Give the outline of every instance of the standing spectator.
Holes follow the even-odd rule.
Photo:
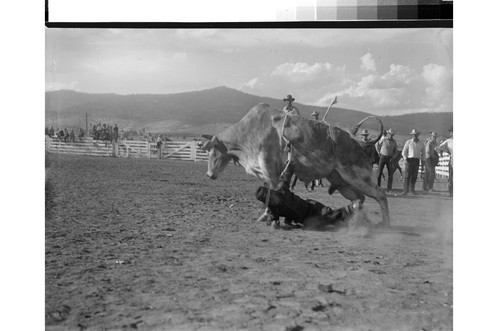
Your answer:
[[[64,130],[62,129],[61,128],[58,132],[58,137],[61,142],[64,138]]]
[[[79,133],[79,141],[81,142],[83,137],[85,136],[85,132],[84,132],[83,128],[80,128]]]
[[[408,195],[409,192],[415,196],[415,184],[417,180],[418,176],[419,163],[424,157],[424,151],[425,147],[422,141],[418,139],[420,133],[413,129],[410,134],[414,137],[407,141],[404,146],[402,153],[403,158],[405,162],[404,190],[401,195]]]
[[[393,166],[394,160],[398,156],[397,144],[393,137],[395,133],[390,129],[386,131],[386,138],[378,142],[376,146],[377,153],[380,155],[378,167],[378,175],[377,180],[379,188],[381,185],[381,180],[383,173],[384,167],[387,167],[388,174],[387,193],[391,193],[393,180],[393,175],[395,171]]]
[[[54,137],[54,133],[55,134],[53,126],[51,126],[49,130],[49,137]]]
[[[115,124],[113,128],[113,134],[114,142],[116,143],[118,139],[119,135],[119,130],[117,124]]]
[[[102,128],[101,123],[98,123],[96,127],[96,138],[97,140],[101,140],[102,132]]]
[[[161,150],[162,142],[161,136],[158,136],[156,140],[156,143],[158,151]]]
[[[370,146],[363,148],[368,156],[372,165],[375,161],[376,159],[376,155],[377,151],[375,145],[370,145]],[[369,133],[367,129],[363,129],[361,134],[363,143],[364,142],[368,142],[370,140],[368,139]]]
[[[75,134],[73,129],[71,129],[69,135],[69,141],[71,142],[75,142]]]
[[[452,126],[449,130],[449,134],[450,138],[449,138],[440,144],[436,149],[442,153],[443,151],[447,152],[450,156],[449,165],[448,186],[449,193],[450,197],[453,197],[453,128]]]
[[[435,179],[435,168],[439,160],[439,156],[435,150],[437,146],[436,142],[437,134],[436,132],[430,132],[429,137],[424,143],[425,147],[424,171],[423,188],[423,192],[434,192],[433,188],[433,184]]]
[[[362,130],[361,137],[362,135],[362,140],[363,142],[367,142],[368,141],[368,137],[369,133],[367,129],[363,129],[365,130]]]
[[[69,133],[67,129],[65,127],[64,132],[64,142],[68,142],[66,141],[69,140]]]

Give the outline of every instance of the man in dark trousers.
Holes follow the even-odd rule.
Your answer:
[[[423,189],[424,193],[429,192],[434,192],[433,187],[434,182],[435,178],[435,168],[439,161],[439,156],[435,149],[436,149],[437,145],[436,140],[437,136],[437,132],[430,132],[429,137],[424,143],[425,149],[424,170]]]
[[[398,153],[397,144],[393,137],[395,133],[390,129],[386,131],[386,137],[378,142],[376,146],[376,149],[380,157],[379,158],[378,172],[377,183],[380,188],[381,184],[381,180],[383,173],[384,167],[387,167],[388,173],[387,193],[391,193],[393,180],[393,175],[395,171],[393,164],[393,159],[397,157]]]
[[[402,153],[403,158],[405,162],[404,187],[403,196],[410,194],[415,195],[415,184],[417,180],[418,176],[418,172],[420,161],[424,159],[424,151],[425,147],[423,142],[419,138],[419,132],[413,129],[410,134],[413,137],[405,143]]]

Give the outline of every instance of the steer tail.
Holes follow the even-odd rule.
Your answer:
[[[359,128],[364,122],[370,118],[373,118],[377,120],[380,124],[380,132],[379,136],[375,139],[364,142],[360,141],[360,142],[363,146],[364,147],[369,147],[373,145],[378,141],[379,141],[383,134],[384,129],[382,121],[377,117],[373,116],[368,116],[359,122],[351,131],[352,135],[356,135],[357,132]]]

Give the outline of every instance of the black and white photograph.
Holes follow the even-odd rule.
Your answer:
[[[452,330],[453,318],[453,28],[400,28],[238,29],[240,28],[47,28],[45,32],[45,325],[47,330],[103,330],[114,329],[171,330]]]

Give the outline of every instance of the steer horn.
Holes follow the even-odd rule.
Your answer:
[[[352,129],[351,133],[355,136],[359,128],[367,119],[372,118],[376,119],[380,124],[381,127],[379,136],[376,139],[367,141],[368,142],[360,142],[367,147],[373,145],[382,137],[383,133],[383,124],[381,120],[377,117],[373,116],[368,116],[362,120]]]
[[[337,103],[337,95],[330,105],[325,113],[325,115],[323,117],[322,121],[324,122],[327,115],[330,109],[333,105],[333,104]]]

